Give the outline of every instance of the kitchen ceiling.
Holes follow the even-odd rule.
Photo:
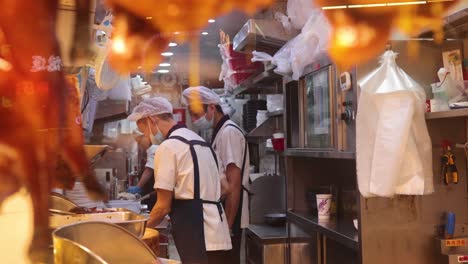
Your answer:
[[[190,43],[176,43],[179,45],[175,47],[168,47],[168,51],[173,52],[173,56],[167,58],[166,62],[170,63],[171,67],[159,67],[156,69],[168,69],[170,72],[186,76],[189,72],[189,60],[191,55],[200,56],[200,79],[201,83],[212,88],[219,87],[223,87],[223,83],[218,81],[220,71],[222,62],[219,51],[218,45],[220,41],[219,33],[221,29],[230,36],[231,40],[243,26],[249,17],[241,12],[233,12],[229,14],[218,18],[212,18],[216,21],[213,23],[207,23],[207,26],[199,32],[193,32],[190,34],[195,34],[199,36],[199,52],[193,51],[191,52]],[[201,33],[206,31],[205,35]]]

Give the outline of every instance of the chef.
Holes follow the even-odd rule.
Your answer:
[[[150,212],[149,227],[155,227],[168,213],[171,219],[172,232],[178,252],[183,264],[200,263],[222,263],[232,246],[226,217],[220,201],[221,189],[218,161],[214,151],[202,138],[182,125],[178,125],[172,115],[173,109],[168,100],[160,97],[146,99],[137,106],[129,117],[130,120],[137,121],[138,129],[148,137],[153,139],[153,143],[160,144],[155,154],[155,186],[158,198],[154,209]]]
[[[126,191],[133,194],[139,194],[142,196],[152,193],[154,193],[154,156],[158,145],[153,144],[154,138],[150,141],[146,136],[141,136],[137,141],[139,146],[143,149],[146,149],[146,160],[143,160],[144,164],[144,169],[138,182],[136,186],[130,186]],[[141,202],[145,203],[149,207],[147,209],[151,211],[156,201],[156,195],[151,195],[150,197]]]
[[[210,89],[202,86],[197,87],[191,87],[183,91],[183,101],[188,105],[193,124],[198,129],[203,130],[214,129],[211,144],[220,158],[225,175],[229,184],[230,194],[226,196],[225,205],[226,213],[232,237],[233,249],[231,253],[230,263],[240,263],[240,247],[243,229],[249,226],[248,190],[249,186],[249,156],[248,145],[243,132],[228,116],[224,114],[220,104],[220,97]]]

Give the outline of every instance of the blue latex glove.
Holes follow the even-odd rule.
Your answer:
[[[140,187],[136,186],[132,186],[128,188],[127,191],[128,193],[137,194],[137,193],[140,194],[142,193],[142,189]]]

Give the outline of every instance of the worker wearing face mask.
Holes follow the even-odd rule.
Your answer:
[[[224,114],[220,104],[220,97],[210,89],[205,87],[200,86],[198,87],[191,87],[183,91],[183,102],[188,105],[193,124],[197,128],[201,130],[214,129],[211,143],[221,161],[225,176],[229,184],[230,194],[226,196],[225,205],[226,213],[231,231],[233,247],[231,259],[232,263],[240,263],[240,247],[243,229],[249,226],[248,190],[249,186],[249,156],[248,145],[243,132],[228,116]]]
[[[154,97],[143,101],[137,106],[129,117],[130,120],[137,121],[138,129],[148,137],[152,139],[153,144],[160,144],[155,154],[155,163],[154,168],[155,186],[158,199],[150,215],[148,226],[153,227],[159,224],[164,217],[169,214],[172,226],[172,232],[178,252],[183,264],[202,263],[216,264],[222,263],[232,246],[226,217],[220,201],[221,191],[218,162],[215,152],[202,138],[182,125],[178,125],[172,115],[172,107],[168,100],[160,97]]]

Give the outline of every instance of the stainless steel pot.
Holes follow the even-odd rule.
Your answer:
[[[114,264],[127,263],[157,263],[157,257],[146,244],[133,234],[120,226],[109,223],[99,222],[84,222],[70,225],[59,228],[53,232],[54,258],[56,264],[65,264],[74,263],[79,264],[84,263],[99,264],[110,263]]]
[[[127,210],[116,209],[116,212],[102,213],[83,214],[69,215],[51,215],[49,218],[49,228],[54,229],[68,225],[83,222],[97,221],[115,224],[125,229],[131,233],[138,237],[143,237],[147,222],[149,218],[142,215],[137,214]]]

